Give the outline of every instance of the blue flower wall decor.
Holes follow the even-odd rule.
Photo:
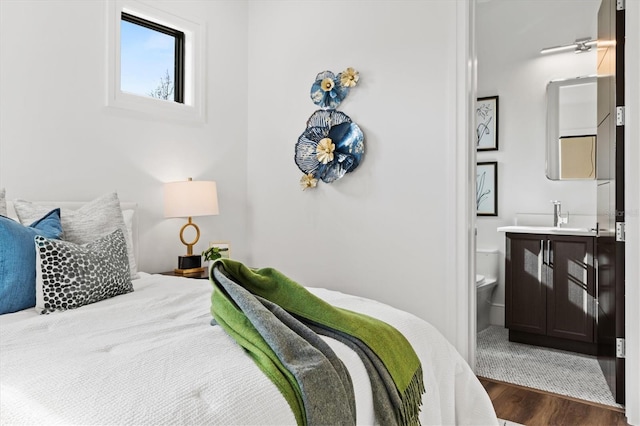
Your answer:
[[[352,171],[359,165],[364,153],[364,137],[360,128],[345,114],[336,110],[318,110],[309,118],[306,129],[299,138],[296,147],[295,161],[301,171],[305,174],[304,183],[311,179],[319,179],[326,183],[330,183],[342,177],[347,173]],[[315,185],[303,185],[304,189]]]
[[[311,89],[311,100],[322,109],[314,112],[308,120],[306,128],[295,145],[295,161],[300,170],[304,173],[300,181],[303,190],[316,187],[318,180],[328,183],[334,182],[358,167],[364,154],[364,136],[358,125],[352,121],[350,117],[335,109],[348,94],[351,88],[356,86],[359,80],[359,73],[352,68],[348,68],[336,76],[332,71],[323,71],[317,75]]]

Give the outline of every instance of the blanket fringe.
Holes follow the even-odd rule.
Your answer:
[[[418,367],[405,391],[401,394],[402,406],[397,408],[396,413],[396,418],[399,425],[420,426],[419,414],[422,403],[422,395],[425,391],[423,376],[422,366]]]

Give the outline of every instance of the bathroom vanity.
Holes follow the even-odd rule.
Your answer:
[[[497,229],[506,233],[505,272],[505,324],[509,331],[509,340],[513,341],[594,355],[597,353],[596,310],[595,232],[587,229],[572,228],[519,226],[510,226]]]

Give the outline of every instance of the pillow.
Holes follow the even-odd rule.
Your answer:
[[[35,306],[36,298],[35,288],[36,284],[36,259],[34,247],[34,236],[41,235],[51,238],[59,238],[62,234],[62,228],[60,220],[60,209],[54,209],[41,219],[26,227],[11,219],[4,217],[0,217],[0,314],[15,312]]]
[[[35,237],[36,257],[36,309],[44,314],[72,309],[133,291],[129,268],[126,243],[122,229],[117,229],[110,234],[85,245],[80,245],[67,241],[50,239],[40,236]]]
[[[86,244],[110,233],[117,229],[122,229],[126,241],[130,272],[132,279],[138,278],[137,269],[132,240],[125,224],[118,197],[116,193],[111,193],[102,196],[86,204],[77,210],[67,209],[61,209],[61,215],[62,225],[64,232],[62,239],[77,244]],[[48,208],[28,201],[16,200],[14,206],[21,224],[28,223],[35,217],[40,217]]]
[[[135,241],[133,237],[133,223],[135,212],[135,210],[131,209],[127,209],[122,211],[123,218],[125,223],[125,225],[127,232],[127,236],[132,242]],[[132,244],[132,246],[135,260],[137,258],[135,248]],[[136,262],[136,268],[137,266],[137,260]]]
[[[0,188],[0,215],[5,216],[7,216],[7,210],[5,194],[5,190],[4,188]]]

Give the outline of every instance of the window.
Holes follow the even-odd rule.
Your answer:
[[[132,0],[114,0],[107,2],[109,29],[108,42],[108,106],[150,114],[158,118],[204,122],[204,62],[203,26],[163,10]]]
[[[139,17],[128,13],[121,12],[120,42],[121,70],[120,87],[122,91],[138,95],[147,96],[163,100],[172,100],[180,103],[184,102],[183,90],[184,86],[184,33],[180,31]]]

